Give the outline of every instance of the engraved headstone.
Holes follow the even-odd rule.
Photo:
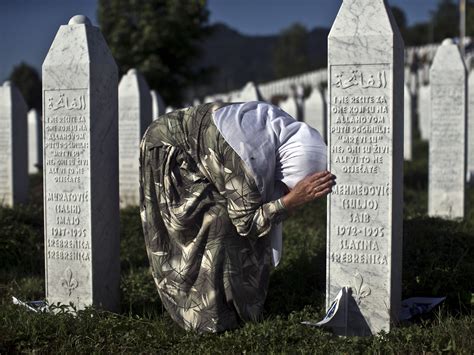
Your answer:
[[[339,335],[367,335],[390,330],[400,312],[401,294],[401,253],[403,210],[403,94],[404,76],[403,61],[404,55],[403,42],[387,3],[383,0],[344,0],[328,37],[329,139],[329,170],[337,176],[337,183],[328,199],[327,288],[327,308],[343,286],[351,289],[351,301],[346,312],[346,326],[333,329]]]
[[[99,29],[91,25],[88,17],[77,15],[70,19],[69,23],[60,27],[42,66],[43,90],[44,195],[45,221],[46,297],[50,303],[74,304],[79,309],[92,305],[116,312],[119,307],[119,284],[120,276],[119,243],[118,154],[118,99],[117,95],[118,75],[116,64]]]
[[[431,133],[429,153],[429,180],[428,211],[429,215],[452,219],[464,217],[465,209],[466,162],[467,116],[467,86],[466,80],[467,72],[458,46],[451,40],[447,38],[438,49],[432,65],[430,74],[432,107],[431,114]]]
[[[153,90],[149,93],[151,94],[152,106],[152,119],[155,120],[160,116],[164,114],[165,114],[166,108],[165,104],[160,94],[154,90]]]
[[[0,205],[11,206],[21,203],[25,203],[27,199],[28,187],[28,153],[26,144],[27,140],[27,106],[20,92],[13,83],[7,81],[0,88]]]
[[[418,88],[418,94],[418,126],[420,131],[421,139],[427,141],[428,141],[430,137],[431,121],[431,104],[430,89],[430,85],[424,85]]]
[[[135,69],[130,69],[127,74],[122,77],[119,86],[119,165],[120,199],[122,207],[129,206],[138,206],[139,202],[139,147],[140,141],[146,129],[152,121],[152,105],[150,91],[148,86],[143,76]]]
[[[412,96],[410,90],[406,84],[404,87],[404,159],[408,161],[412,160],[413,151],[412,147],[413,143],[413,113]]]
[[[467,162],[468,170],[468,180],[470,184],[474,183],[474,71],[471,71],[469,75],[468,82],[468,96],[469,96],[468,100],[469,104],[468,109],[468,164]]]
[[[318,130],[325,141],[327,138],[327,129],[326,108],[326,104],[323,95],[316,87],[305,101],[305,122],[312,127]]]
[[[28,113],[28,172],[31,174],[38,172],[42,165],[43,156],[42,151],[42,124],[40,115],[36,109],[31,109]]]

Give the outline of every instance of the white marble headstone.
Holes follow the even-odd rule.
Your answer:
[[[428,141],[430,137],[431,121],[431,106],[430,85],[424,85],[419,87],[418,94],[418,126],[420,131],[421,139],[427,141]]]
[[[401,256],[403,213],[403,100],[404,74],[403,61],[404,55],[403,42],[387,3],[382,0],[344,0],[328,37],[329,138],[328,153],[329,170],[337,176],[337,183],[328,199],[327,290],[327,308],[343,287],[349,287],[352,295],[351,308],[347,314],[347,328],[334,330],[341,335],[367,335],[389,330],[396,321],[400,310],[401,296]],[[358,328],[350,327],[357,322]]]
[[[429,193],[428,214],[449,219],[464,218],[465,208],[466,161],[467,117],[467,86],[466,80],[467,72],[458,46],[451,40],[447,38],[438,49],[432,65],[430,74],[431,90],[431,132],[429,154]]]
[[[135,69],[130,69],[127,74],[122,77],[119,86],[119,163],[120,199],[122,207],[129,206],[138,206],[139,202],[139,146],[141,138],[152,121],[152,105],[150,91],[144,77]]]
[[[42,124],[40,115],[36,109],[31,109],[28,113],[28,172],[31,174],[38,172],[42,165],[43,156],[42,149]]]
[[[284,111],[297,120],[298,120],[298,105],[295,97],[291,95],[290,94],[287,98],[279,103],[279,107]]]
[[[87,16],[77,15],[59,29],[42,66],[43,92],[43,119],[44,179],[46,298],[51,303],[73,304],[79,309],[92,305],[118,312],[120,271],[119,249],[118,146],[118,100],[117,95],[118,73],[116,64],[99,29],[91,24]]]
[[[154,90],[151,90],[150,95],[151,93],[152,107],[152,119],[154,120],[158,119],[158,117],[164,114],[165,114],[166,108],[165,104],[160,94]]]
[[[412,149],[413,143],[413,105],[412,96],[410,90],[406,84],[404,87],[404,160],[411,161],[413,157],[413,147]]]
[[[0,205],[11,206],[26,202],[28,194],[28,162],[27,139],[28,126],[27,125],[27,106],[20,92],[13,83],[7,81],[0,88]]]
[[[263,98],[256,84],[252,82],[248,82],[241,91],[238,97],[238,101],[242,102],[257,101],[263,101]]]
[[[326,104],[323,95],[319,89],[314,88],[310,95],[305,101],[305,122],[311,126],[319,131],[324,140],[327,140],[327,129],[326,108]]]
[[[469,75],[468,82],[468,128],[468,160],[467,164],[468,168],[468,180],[470,184],[474,184],[474,71],[471,71]]]

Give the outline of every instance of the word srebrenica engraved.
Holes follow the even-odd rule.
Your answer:
[[[44,120],[44,167],[47,178],[45,185],[45,191],[46,209],[45,214],[47,229],[45,250],[48,273],[47,286],[55,290],[55,294],[62,292],[64,297],[74,300],[84,297],[91,278],[90,273],[91,254],[90,205],[90,164],[89,160],[90,152],[90,125],[87,89],[74,89],[70,90],[44,90],[45,115]],[[67,277],[64,276],[64,270],[68,270]],[[75,293],[84,286],[79,295]]]
[[[338,184],[334,187],[331,199],[331,210],[338,218],[331,218],[331,241],[329,258],[330,262],[340,264],[379,265],[384,266],[388,265],[388,253],[387,230],[389,231],[389,200],[391,192],[390,180],[391,138],[392,133],[390,92],[391,88],[389,80],[390,66],[386,64],[372,65],[332,65],[330,71],[332,87],[331,91],[330,114],[331,156],[330,169],[338,178]]]

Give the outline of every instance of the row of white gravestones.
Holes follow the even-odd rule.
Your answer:
[[[28,129],[27,124],[27,106],[20,92],[13,83],[7,81],[0,88],[0,205],[11,206],[21,203],[25,203],[27,199],[28,181],[28,154],[26,142]]]
[[[337,183],[328,199],[327,248],[327,308],[340,290],[347,287],[350,295],[340,315],[340,322],[333,324],[334,332],[344,335],[366,335],[388,330],[399,315],[401,299],[401,263],[403,187],[403,118],[404,80],[403,61],[404,55],[403,42],[387,3],[383,0],[344,0],[328,37],[329,139],[328,167],[337,177]]]
[[[465,209],[465,193],[467,144],[467,86],[466,79],[467,73],[463,59],[457,45],[447,38],[438,49],[430,71],[431,95],[431,131],[429,153],[429,195],[428,212],[430,216],[437,216],[452,219],[464,217]]]
[[[28,173],[32,174],[38,172],[42,166],[43,161],[42,138],[42,124],[40,115],[36,109],[31,109],[28,113]]]
[[[119,202],[118,169],[118,99],[117,95],[118,73],[116,64],[99,29],[93,26],[86,17],[79,15],[72,18],[67,25],[61,26],[49,50],[42,67],[43,93],[44,200],[45,218],[44,224],[45,244],[45,266],[46,298],[51,303],[73,304],[80,309],[93,304],[112,311],[118,310],[120,270],[119,251]]]
[[[131,69],[121,79],[119,87],[119,149],[120,163],[119,170],[120,192],[120,199],[121,207],[132,206],[137,206],[139,203],[139,148],[140,140],[146,129],[152,121],[152,99],[149,88],[143,76],[135,69]]]

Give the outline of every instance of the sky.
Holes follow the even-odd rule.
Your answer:
[[[93,24],[97,25],[96,12],[97,0],[0,0],[0,81],[3,82],[9,75],[13,67],[23,61],[35,67],[40,72],[41,65],[60,25],[66,24],[73,15],[80,14],[88,16]],[[244,34],[253,35],[276,34],[296,22],[302,23],[309,29],[316,27],[330,27],[343,0],[208,0],[208,6],[210,13],[210,23],[222,22]],[[389,4],[400,7],[405,13],[410,24],[427,20],[431,11],[435,9],[438,0],[388,0]]]

